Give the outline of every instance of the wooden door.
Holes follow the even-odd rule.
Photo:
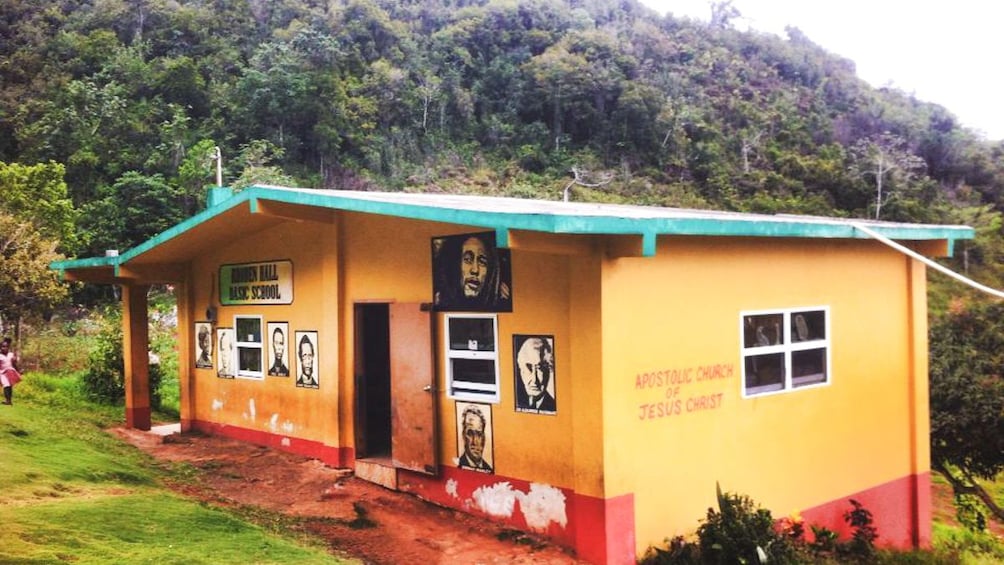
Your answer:
[[[392,459],[395,467],[435,475],[438,471],[436,440],[436,402],[432,317],[430,311],[423,311],[419,303],[391,303],[390,308],[390,353],[392,432]]]

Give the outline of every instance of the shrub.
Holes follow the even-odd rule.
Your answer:
[[[109,403],[120,403],[125,397],[124,372],[124,360],[122,346],[122,332],[121,313],[116,309],[110,309],[104,317],[101,329],[95,340],[95,344],[88,357],[88,368],[83,377],[84,391],[94,400]],[[149,383],[151,408],[160,408],[160,383],[162,379],[162,372],[159,365],[149,365]]]
[[[983,509],[983,504],[975,495],[962,493],[956,493],[954,499],[957,521],[972,532],[985,532],[987,527],[986,515]]]
[[[717,491],[719,510],[709,508],[704,522],[697,530],[702,561],[706,563],[728,564],[743,563],[797,563],[797,549],[786,536],[775,529],[775,522],[769,510],[758,507],[748,496],[722,492],[719,486]]]
[[[801,546],[802,527],[800,521],[789,521],[790,527],[777,527],[770,511],[759,507],[748,496],[723,492],[717,487],[718,509],[709,508],[705,519],[697,531],[698,541],[695,545],[678,536],[669,542],[667,549],[650,548],[642,562],[646,564],[674,564],[683,565],[698,564],[721,565],[771,563],[798,563],[804,561],[804,551]]]
[[[874,542],[878,537],[877,529],[872,525],[872,514],[860,502],[850,498],[851,509],[844,513],[844,519],[853,529],[851,540],[845,544],[838,546],[838,552],[848,558],[864,561],[869,561],[875,556]]]
[[[805,540],[805,526],[800,518],[796,516],[775,521],[768,510],[759,507],[748,496],[724,492],[717,488],[718,510],[709,508],[705,519],[697,530],[697,543],[691,542],[680,536],[668,541],[666,548],[650,547],[640,562],[645,565],[698,565],[750,564],[767,563],[774,564],[822,562],[874,562],[878,554],[874,544],[879,535],[873,524],[872,513],[856,500],[850,500],[851,508],[843,516],[852,530],[851,539],[841,542],[835,532],[823,527],[811,526],[814,539],[811,543]]]

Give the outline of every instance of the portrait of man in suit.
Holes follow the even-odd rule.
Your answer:
[[[318,389],[319,387],[319,380],[317,356],[317,331],[298,331],[295,333],[297,352],[297,372],[296,387]]]
[[[286,345],[286,337],[288,334],[288,324],[285,322],[269,322],[267,327],[270,338],[270,348],[272,361],[267,371],[268,376],[289,377],[288,358],[288,351]]]
[[[516,411],[543,414],[555,414],[556,410],[553,336],[541,335],[514,335],[513,340],[516,405]]]
[[[460,438],[458,445],[463,445],[463,451],[459,454],[457,466],[462,469],[468,469],[486,473],[493,473],[492,453],[491,409],[490,405],[457,402],[458,420],[458,431]]]

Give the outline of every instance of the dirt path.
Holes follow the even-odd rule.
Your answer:
[[[196,434],[177,434],[165,437],[132,429],[116,428],[113,433],[161,460],[186,462],[204,471],[197,484],[178,484],[173,487],[189,496],[221,505],[249,505],[304,518],[306,531],[324,539],[334,554],[352,556],[374,565],[425,564],[457,565],[488,564],[530,564],[563,565],[584,564],[559,548],[535,537],[512,531],[484,519],[436,506],[409,495],[392,491],[356,478],[311,459],[226,438]],[[373,527],[353,528],[350,524],[363,518],[371,520]]]

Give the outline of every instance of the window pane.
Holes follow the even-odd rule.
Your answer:
[[[754,389],[758,392],[773,390],[779,390],[784,387],[785,376],[784,365],[784,353],[779,353],[749,356],[745,358],[745,386],[747,390]]]
[[[748,348],[782,344],[784,339],[783,332],[783,314],[769,314],[765,315],[744,316],[744,347]]]
[[[463,386],[463,383],[474,383],[496,386],[495,371],[495,364],[493,360],[485,360],[459,359],[455,358],[450,360],[452,367],[452,379],[455,386]]]
[[[792,342],[797,342],[826,339],[825,311],[807,311],[793,313],[791,317],[791,336]]]
[[[261,348],[243,347],[238,347],[238,367],[239,371],[246,371],[261,372],[262,370],[261,357]]]
[[[493,318],[488,317],[482,318],[454,317],[449,319],[449,341],[451,350],[490,351],[495,351],[495,340]]]
[[[257,318],[236,318],[235,324],[236,326],[236,340],[242,342],[261,343],[261,320]]]
[[[826,348],[792,352],[792,382],[795,387],[824,382],[827,382],[826,367]]]

